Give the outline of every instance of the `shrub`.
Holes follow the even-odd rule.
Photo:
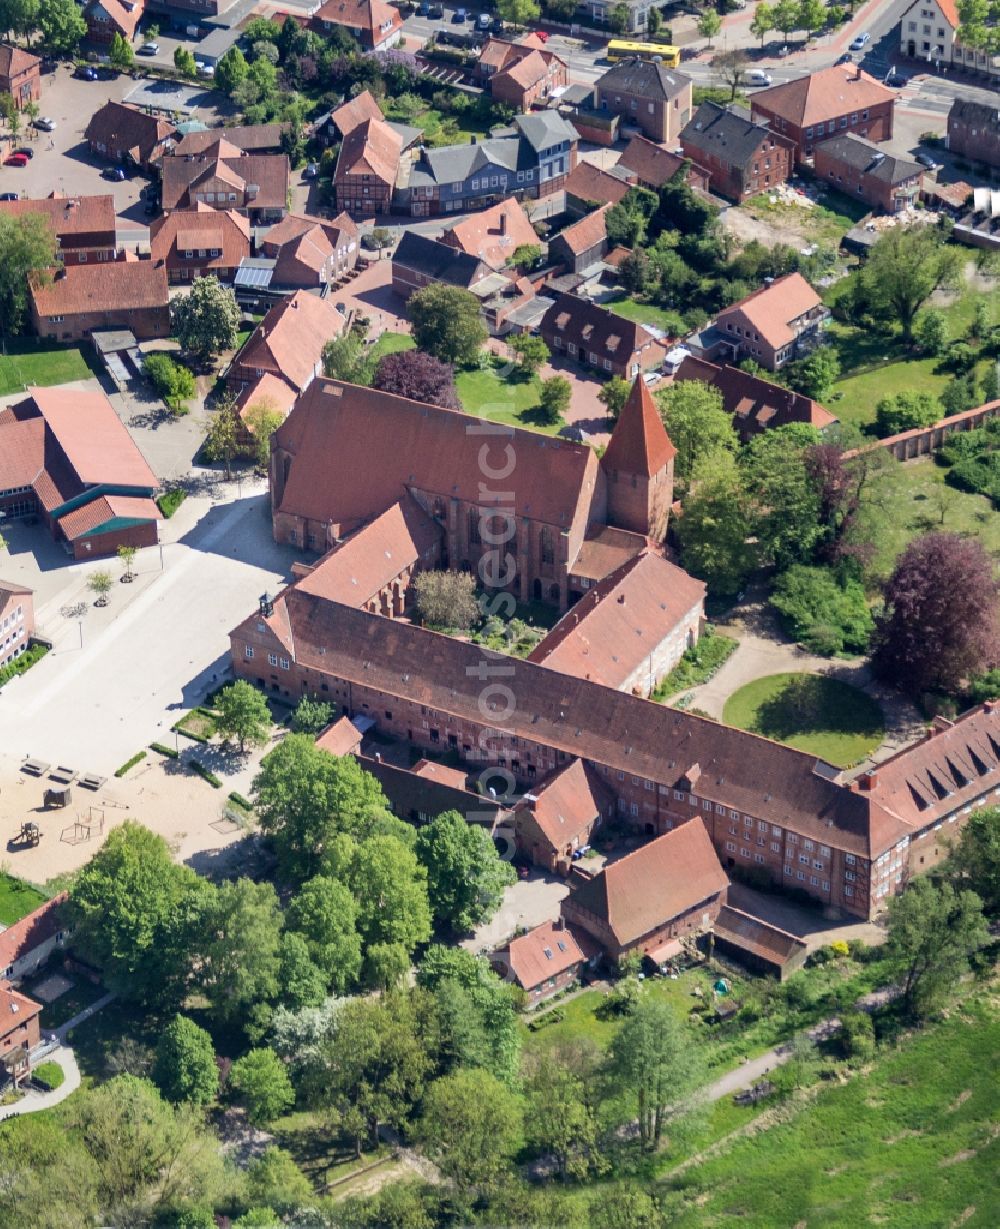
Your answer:
[[[158,742],[154,742],[150,744],[150,749],[167,758],[172,759],[177,759],[180,753],[175,749],[167,746]]]
[[[50,1061],[40,1064],[32,1073],[33,1080],[47,1090],[51,1091],[59,1088],[64,1083],[65,1074],[62,1068],[58,1063]]]
[[[186,497],[186,492],[181,488],[174,488],[161,495],[157,500],[157,505],[163,516],[168,519],[173,515],[184,501]]]
[[[116,778],[124,777],[129,770],[144,759],[146,758],[147,752],[143,750],[134,755],[121,766],[114,774]]]
[[[850,580],[841,583],[830,569],[795,564],[778,578],[770,599],[772,606],[790,622],[793,636],[813,652],[830,655],[846,651],[865,651],[874,625],[862,585]]]
[[[0,687],[13,678],[26,672],[32,665],[37,663],[48,651],[48,646],[36,643],[9,665],[0,668]]]
[[[850,947],[848,942],[844,940],[835,940],[829,946],[830,951],[834,956],[841,957],[847,957],[850,953]]]
[[[188,762],[192,769],[207,782],[215,788],[222,788],[223,784],[222,780],[208,769],[198,760],[193,759]]]
[[[249,812],[253,811],[252,803],[248,801],[245,797],[234,791],[229,793],[228,800],[232,802],[239,807]]]

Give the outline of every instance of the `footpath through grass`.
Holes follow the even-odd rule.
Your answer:
[[[882,742],[885,736],[884,720],[880,706],[865,693],[847,683],[826,676],[801,673],[784,673],[757,679],[736,691],[726,702],[723,713],[725,723],[772,739],[817,756],[839,767],[848,767],[861,761]]]
[[[28,339],[17,339],[5,343],[4,353],[0,354],[0,396],[18,392],[29,385],[46,386],[88,379],[93,375],[78,347],[63,347],[40,344]]]
[[[788,1122],[771,1127],[765,1135],[736,1143],[718,1158],[693,1167],[670,1185],[683,1192],[684,1206],[670,1222],[679,1229],[737,1224],[743,1229],[775,1229],[779,1226],[882,1226],[886,1229],[926,1229],[963,1224],[969,1229],[990,1229],[998,1223],[997,1176],[1000,1171],[1000,1133],[996,1128],[997,1090],[995,1073],[1000,1057],[1000,1017],[989,995],[954,1010],[949,1019],[909,1039],[879,1059],[867,1074],[822,1092]]]

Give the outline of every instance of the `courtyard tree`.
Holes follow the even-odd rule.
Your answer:
[[[601,1154],[595,1090],[597,1069],[597,1049],[588,1052],[582,1038],[579,1045],[567,1045],[534,1055],[526,1080],[527,1103],[526,1126],[529,1141],[540,1154],[549,1153],[554,1157],[559,1175],[564,1179],[583,1180],[593,1173],[600,1173],[609,1166]]]
[[[357,903],[357,927],[365,946],[382,943],[398,943],[409,953],[430,938],[432,928],[427,872],[412,850],[393,835],[372,835],[359,844],[347,870],[347,881]]]
[[[541,337],[528,333],[521,333],[513,336],[507,343],[514,354],[518,374],[525,378],[529,378],[537,374],[551,357],[549,348]]]
[[[753,17],[750,24],[750,32],[760,39],[762,48],[767,34],[776,28],[773,7],[764,0],[760,0],[755,8]]]
[[[20,331],[26,317],[29,283],[44,284],[51,280],[48,270],[56,264],[56,239],[46,219],[38,213],[15,216],[0,213],[0,339]]]
[[[247,1165],[247,1198],[251,1206],[269,1209],[281,1216],[295,1213],[297,1209],[306,1207],[314,1200],[314,1192],[311,1184],[290,1153],[281,1148],[271,1145]],[[273,1223],[266,1228],[273,1229]]]
[[[371,350],[353,329],[325,343],[322,352],[323,373],[326,377],[361,386],[370,386],[373,380],[375,363]]]
[[[454,382],[454,369],[451,364],[417,350],[395,352],[382,357],[375,370],[373,384],[375,388],[416,401],[456,410],[461,408]]]
[[[173,332],[184,351],[205,362],[226,350],[236,349],[240,322],[240,312],[233,290],[222,286],[214,275],[196,279],[189,293],[175,298],[171,304]]]
[[[244,680],[237,680],[222,691],[216,701],[217,715],[216,728],[226,741],[233,738],[238,741],[240,753],[244,752],[247,746],[260,746],[265,744],[269,738],[272,725],[272,717],[265,698],[258,689]]]
[[[456,1197],[463,1203],[493,1188],[505,1174],[524,1139],[524,1112],[520,1097],[485,1071],[460,1069],[433,1082],[426,1091],[422,1118],[418,1126],[419,1138],[429,1154],[454,1185]]]
[[[815,429],[806,424],[796,423],[774,428],[755,437],[742,450],[739,460],[745,488],[754,506],[752,530],[757,540],[758,560],[783,566],[809,559],[821,531],[818,521],[819,495],[808,466],[809,453],[819,440]]]
[[[102,569],[90,574],[87,579],[87,586],[95,596],[95,606],[102,607],[107,605],[109,593],[113,585],[113,577],[109,571]]]
[[[320,873],[334,837],[339,831],[363,836],[378,818],[388,813],[388,803],[376,778],[361,769],[354,757],[336,757],[317,747],[309,734],[290,734],[265,756],[253,785],[253,797],[261,828],[273,841],[282,874],[292,883],[302,882]]]
[[[697,380],[678,381],[656,394],[656,399],[664,425],[677,451],[673,471],[683,487],[687,486],[699,462],[704,458],[718,452],[734,453],[738,446],[738,438],[732,424],[731,416],[724,410],[721,393],[712,386]]]
[[[915,322],[914,334],[916,342],[925,353],[935,357],[944,353],[947,342],[947,328],[944,315],[940,310],[928,309],[921,312]]]
[[[123,582],[130,583],[134,579],[133,566],[137,552],[137,548],[133,545],[123,544],[118,547],[117,555],[122,566],[123,573],[122,578]]]
[[[539,404],[536,413],[542,423],[550,425],[557,423],[569,408],[572,395],[572,385],[567,377],[555,375],[542,381],[540,389]]]
[[[603,385],[598,395],[598,399],[606,406],[608,417],[612,423],[616,423],[628,399],[631,388],[630,384],[622,377],[614,377]]]
[[[285,419],[275,402],[266,396],[262,396],[249,404],[243,417],[246,428],[252,438],[251,453],[255,464],[259,470],[266,471],[269,466],[271,450],[271,437]]]
[[[237,87],[247,80],[249,65],[241,49],[237,46],[233,46],[220,58],[215,68],[214,85],[229,97]]]
[[[697,29],[700,36],[706,39],[706,44],[709,49],[713,46],[713,40],[719,33],[723,24],[715,7],[706,7],[701,13],[697,22]]]
[[[185,402],[195,395],[196,384],[193,374],[187,367],[173,360],[168,354],[157,352],[146,356],[143,363],[143,371],[157,392],[174,414],[186,413]]]
[[[946,869],[956,889],[968,889],[976,893],[982,902],[985,914],[992,919],[1000,913],[1000,807],[995,806],[974,812],[962,830],[956,843],[952,846]]]
[[[941,405],[929,394],[907,390],[880,399],[876,404],[875,430],[881,439],[920,427],[928,426],[937,421],[942,415]]]
[[[354,988],[361,969],[361,940],[357,929],[358,907],[350,891],[339,881],[330,877],[318,876],[304,883],[289,903],[286,920],[289,930],[301,934],[306,941],[310,958],[323,973],[328,987],[335,993],[342,994]]]
[[[304,935],[287,930],[282,933],[279,946],[280,956],[279,976],[280,998],[282,1007],[295,1011],[307,1007],[317,1007],[327,999],[328,981],[326,975],[312,960],[307,939]]]
[[[884,949],[884,963],[894,982],[900,986],[903,1009],[916,1019],[923,1019],[938,1006],[968,969],[970,957],[987,941],[989,933],[983,914],[981,899],[973,892],[965,889],[957,891],[948,883],[938,884],[928,878],[919,878],[909,885],[903,894],[889,899],[887,937]]]
[[[152,1077],[162,1094],[170,1101],[209,1104],[217,1097],[219,1082],[219,1075],[211,1036],[189,1017],[178,1014],[164,1029],[157,1044]]]
[[[191,78],[197,75],[197,64],[193,54],[189,49],[182,46],[175,47],[173,59],[175,69],[182,76]]]
[[[877,676],[913,695],[935,690],[955,692],[964,680],[995,665],[1000,661],[1000,605],[992,561],[979,541],[947,533],[932,533],[914,539],[899,557],[884,590],[884,611],[876,618],[871,665]]]
[[[748,56],[744,50],[737,48],[732,50],[725,51],[715,56],[712,62],[712,66],[719,78],[730,90],[730,101],[734,100],[743,82],[748,66]]]
[[[533,269],[542,259],[542,247],[537,244],[521,244],[514,251],[508,261],[508,266],[523,271]]]
[[[471,366],[477,361],[480,350],[487,338],[487,332],[476,297],[464,288],[433,282],[412,295],[407,304],[415,342],[418,348],[445,362],[457,365]]]
[[[282,917],[275,891],[270,883],[255,883],[246,877],[224,883],[206,900],[197,946],[196,977],[199,988],[208,1000],[210,1013],[215,1020],[227,1025],[244,1022],[255,1005],[274,999],[278,993],[279,945]]]
[[[634,1012],[622,1025],[612,1040],[608,1054],[608,1072],[627,1097],[630,1110],[638,1115],[640,1140],[645,1148],[654,1150],[660,1145],[668,1106],[678,1103],[693,1085],[698,1071],[698,1049],[670,1005],[665,1000],[646,995],[641,998]]]
[[[240,418],[232,398],[228,396],[220,402],[214,412],[205,421],[205,431],[203,447],[206,459],[210,461],[221,461],[224,465],[227,482],[232,479],[232,464],[238,450],[240,430]]]
[[[516,873],[510,863],[501,860],[489,831],[475,823],[468,822],[456,811],[446,811],[418,832],[415,847],[417,856],[427,870],[429,899],[435,922],[438,926],[457,933],[464,933],[492,917],[502,900],[504,888],[516,882]]]
[[[116,32],[112,39],[109,52],[109,58],[111,65],[121,71],[130,71],[134,65],[134,53],[131,43],[124,39],[120,33]]]
[[[929,226],[899,226],[885,231],[873,246],[859,276],[869,301],[882,318],[890,324],[898,322],[906,339],[912,339],[915,321],[921,308],[936,290],[954,282],[961,258],[954,248],[947,246],[939,231]]]
[[[819,347],[806,357],[788,366],[787,375],[789,386],[809,397],[819,400],[827,400],[840,373],[840,362],[835,349],[827,344]]]
[[[414,598],[417,611],[423,623],[437,627],[451,627],[465,631],[478,623],[482,613],[476,598],[476,586],[474,577],[468,573],[453,571],[426,571],[419,574],[414,584]]]
[[[723,450],[701,459],[696,465],[684,507],[684,516],[677,521],[676,530],[680,543],[682,563],[686,569],[707,582],[711,593],[730,596],[739,590],[755,563],[754,551],[748,540],[751,511],[751,505],[732,454]]]
[[[270,1048],[257,1048],[250,1051],[234,1063],[230,1071],[229,1086],[235,1099],[246,1108],[247,1117],[250,1123],[256,1126],[264,1126],[289,1109],[294,1102],[295,1094],[285,1066],[275,1053]]]
[[[318,734],[329,725],[333,718],[334,712],[334,706],[328,703],[307,695],[303,696],[292,713],[290,727],[296,733]]]
[[[56,53],[71,54],[86,35],[87,27],[80,8],[74,0],[39,0],[37,11],[37,25],[42,37],[42,43],[49,50]]]

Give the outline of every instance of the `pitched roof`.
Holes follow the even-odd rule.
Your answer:
[[[88,535],[112,523],[124,521],[140,522],[157,521],[163,519],[157,504],[151,498],[114,495],[106,495],[94,499],[77,507],[58,519],[59,527],[70,542]]]
[[[581,200],[599,203],[618,204],[629,191],[630,184],[624,179],[596,167],[590,163],[580,161],[565,181],[565,192]]]
[[[369,119],[384,120],[384,114],[374,96],[366,89],[353,98],[347,100],[340,106],[331,112],[330,118],[343,137],[362,123]]]
[[[602,461],[606,469],[650,477],[659,472],[677,453],[671,441],[645,381],[640,373],[635,379],[627,400],[616,423]]]
[[[521,204],[513,198],[509,198],[492,207],[470,215],[445,231],[441,238],[442,243],[457,248],[478,258],[494,269],[503,268],[515,250],[521,245],[538,245],[538,238]]]
[[[535,50],[519,58],[512,64],[494,77],[494,82],[504,78],[508,79],[522,90],[527,90],[547,76],[552,56],[546,57],[541,51]]]
[[[631,355],[655,340],[652,334],[642,325],[618,315],[608,309],[573,295],[561,293],[544,315],[540,326],[541,330],[562,338],[568,344],[574,344],[587,353],[595,353],[601,358],[607,357],[619,363],[626,362]]]
[[[103,146],[111,151],[129,152],[134,150],[140,161],[148,161],[158,145],[176,132],[175,125],[165,119],[149,114],[134,106],[109,100],[92,115],[84,134],[85,140]]]
[[[395,184],[403,142],[398,133],[384,121],[377,119],[369,119],[363,121],[346,134],[342,143],[335,170],[335,181],[340,182],[346,175],[371,174],[390,186]]]
[[[698,380],[717,389],[722,394],[724,410],[733,416],[735,428],[744,442],[764,430],[794,423],[804,423],[821,430],[839,420],[816,401],[788,388],[731,366],[718,366],[700,358],[688,356],[682,362],[673,377],[674,381]]]
[[[842,64],[819,70],[811,74],[755,92],[751,101],[751,108],[754,115],[762,108],[801,128],[851,112],[894,100],[894,93],[854,64]]]
[[[789,326],[791,321],[822,305],[821,299],[801,274],[794,272],[777,279],[770,285],[755,292],[720,312],[715,319],[718,324],[732,314],[740,313],[770,346],[777,348],[793,340],[794,334]]]
[[[468,289],[486,273],[484,262],[472,254],[408,229],[404,234],[393,255],[393,266],[418,271],[438,281]]]
[[[353,753],[360,748],[362,740],[362,734],[347,716],[342,716],[323,730],[316,740],[316,747],[336,756],[343,756]]]
[[[952,723],[937,718],[937,728],[932,729],[922,741],[898,753],[855,781],[852,787],[913,828],[923,828],[950,813],[957,813],[968,804],[1000,789],[1000,702],[992,701],[970,711]]]
[[[370,34],[374,42],[381,41],[376,37],[383,29],[396,28],[402,25],[402,19],[398,9],[382,0],[327,0],[313,15],[316,21],[364,31]]]
[[[282,136],[288,128],[287,123],[276,122],[264,124],[216,128],[186,133],[173,149],[173,156],[200,155],[220,141],[234,150],[249,153],[280,149]]]
[[[1000,108],[980,102],[962,98],[957,98],[952,102],[948,115],[949,126],[953,120],[968,124],[1000,134]]]
[[[684,165],[685,159],[640,136],[633,136],[620,158],[617,166],[633,173],[639,181],[661,187],[671,179]]]
[[[597,80],[596,89],[610,91],[615,90],[627,95],[633,95],[655,100],[670,100],[691,86],[691,79],[682,73],[655,62],[634,58],[621,61],[606,72]]]
[[[542,785],[523,797],[518,809],[529,809],[536,826],[544,833],[554,850],[561,851],[575,839],[591,831],[597,818],[605,816],[613,802],[613,796],[598,774],[579,758],[574,758],[570,763],[548,778]]]
[[[199,184],[218,179],[240,194],[248,194],[247,204],[253,207],[284,207],[288,198],[289,162],[285,154],[245,154],[221,139],[207,148],[204,153],[187,157],[169,156],[162,160],[161,169],[163,209],[173,210],[183,203],[194,204],[193,191]],[[248,196],[250,185],[256,185],[258,190],[253,197]],[[244,201],[238,200],[235,206],[242,207]]]
[[[531,989],[585,961],[584,954],[570,929],[553,921],[549,921],[512,940],[503,951],[503,961],[523,989]]]
[[[616,689],[622,687],[646,664],[650,672],[644,690],[652,690],[656,680],[652,673],[651,656],[662,642],[674,634],[684,619],[703,604],[707,586],[667,560],[659,551],[647,549],[590,589],[579,602],[566,612],[529,656],[530,660],[562,673],[583,677]]]
[[[716,938],[729,943],[743,951],[783,967],[788,961],[805,951],[807,945],[801,938],[727,904],[720,911],[713,925]]]
[[[199,202],[193,210],[175,211],[155,219],[150,226],[150,245],[153,262],[168,261],[170,257],[181,258],[186,251],[219,250],[219,256],[207,255],[199,260],[201,269],[234,268],[250,253],[250,223],[246,217],[234,210],[216,210]]]
[[[281,246],[306,234],[311,234],[318,227],[326,234],[332,245],[336,245],[345,238],[356,239],[359,233],[357,225],[345,212],[330,220],[306,214],[287,213],[282,220],[269,228],[261,241],[261,249],[271,256],[276,256]]]
[[[278,596],[269,626],[294,639],[296,662],[303,667],[416,703],[482,727],[500,703],[483,705],[481,677],[484,659],[501,667],[518,705],[503,727],[512,735],[652,781],[691,790],[696,780],[696,794],[861,856],[879,854],[910,830],[878,803],[835,783],[836,770],[806,753],[700,717],[456,639],[299,592],[294,586]],[[396,479],[409,468],[402,457],[412,450],[413,436],[400,430],[400,416],[365,398],[352,399],[359,413],[342,417],[328,407],[322,418],[332,429],[328,438],[338,438],[337,427],[347,426],[336,472],[322,462],[322,443],[313,432],[299,436],[306,459],[304,480],[338,495],[341,475],[352,484],[356,507],[363,496],[383,509],[390,501],[378,487],[389,485],[371,461],[383,452],[370,437],[352,447],[350,438],[377,424],[396,450],[384,460],[398,456]],[[445,454],[440,476],[450,494],[455,475],[470,469],[470,481],[454,495],[475,500],[477,437],[468,453],[469,467],[455,454],[466,433],[467,416],[415,405],[417,411],[458,420],[458,439],[429,433],[419,451]],[[290,433],[307,422],[301,407],[327,398],[331,381],[316,381],[278,432],[278,447],[286,449]],[[518,458],[518,474],[530,459],[523,433],[515,430],[511,443]],[[556,466],[541,471],[548,484],[543,490],[567,505],[556,483]],[[256,612],[231,634],[239,639],[260,620]],[[327,508],[318,500],[315,509],[304,513],[322,520]],[[547,449],[538,451],[539,461],[556,459]],[[296,457],[292,458],[291,481],[295,481]],[[434,488],[422,473],[423,489]]]
[[[892,186],[921,175],[923,168],[913,161],[890,154],[878,146],[851,133],[825,138],[820,146],[825,157],[833,158],[857,171],[864,173],[870,178]]]
[[[4,594],[10,596],[26,596],[34,594],[34,590],[11,581],[6,581],[0,577],[0,594]]]
[[[606,867],[590,881],[574,887],[567,901],[605,922],[618,944],[625,945],[635,942],[667,922],[726,891],[729,881],[720,863],[707,829],[699,816],[694,818]]]
[[[571,563],[570,572],[572,576],[600,581],[647,548],[648,540],[645,536],[629,531],[606,526],[600,526],[594,528],[584,540],[576,557]]]
[[[31,284],[30,293],[38,313],[42,317],[116,311],[124,312],[165,307],[169,301],[166,269],[150,260],[109,262],[98,265],[70,265],[59,271],[52,281],[43,285]]]
[[[514,116],[513,124],[536,153],[564,142],[574,143],[579,140],[579,135],[573,126],[562,116],[552,110]]]
[[[312,379],[321,358],[323,346],[343,331],[345,319],[329,300],[303,291],[299,291],[271,307],[234,361],[241,367],[272,371],[282,376],[299,391]]]
[[[65,923],[62,914],[61,906],[68,900],[68,893],[64,891],[47,901],[32,912],[14,923],[0,934],[0,968],[5,968],[30,954],[64,928]]]
[[[40,58],[16,46],[6,43],[0,43],[0,76],[10,79],[40,64]]]
[[[396,502],[408,488],[484,506],[479,459],[481,438],[474,429],[478,417],[421,403],[374,389],[319,378],[306,391],[276,435],[279,447],[291,455],[290,472],[278,506],[284,512],[348,528],[369,520]],[[590,447],[517,428],[508,437],[519,458],[514,504],[516,515],[569,528],[594,495],[597,460]]]
[[[427,557],[442,537],[442,527],[425,513],[413,497],[408,493],[384,512],[326,554],[298,584],[301,591],[353,606],[362,606],[377,596],[381,590],[408,569]]]
[[[124,3],[120,0],[92,0],[83,13],[86,18],[96,8],[100,8],[107,14],[116,30],[122,34],[130,43],[133,39],[140,20],[143,16],[144,8],[142,2],[136,4]]]
[[[680,140],[686,151],[690,147],[698,151],[713,155],[724,163],[744,169],[764,142],[790,144],[776,135],[764,124],[755,123],[746,112],[734,107],[726,108],[711,102],[703,102],[680,134]]]
[[[611,206],[607,203],[597,210],[586,215],[568,226],[552,239],[550,243],[558,242],[566,245],[574,256],[578,256],[607,241],[606,220],[606,212]]]
[[[115,236],[116,220],[114,197],[110,194],[74,196],[66,197],[54,193],[42,199],[24,199],[0,202],[0,214],[17,217],[29,214],[40,214],[46,218],[54,234],[61,237],[102,232]]]
[[[40,1014],[42,1005],[17,991],[7,982],[0,982],[0,1037],[7,1037],[15,1028],[19,1028],[27,1021]],[[7,1049],[4,1054],[10,1054]]]
[[[502,69],[516,56],[525,52],[518,50],[518,45],[510,41],[490,36],[482,46],[478,60],[479,66],[493,67],[498,71]]]
[[[958,29],[961,23],[960,17],[955,0],[935,0],[938,8],[952,29]],[[924,0],[915,0],[900,16],[904,16],[908,13],[920,3]]]
[[[289,414],[294,404],[297,392],[286,380],[271,372],[264,372],[260,379],[243,390],[236,403],[236,408],[245,425],[250,412],[257,404],[265,403],[284,418]]]

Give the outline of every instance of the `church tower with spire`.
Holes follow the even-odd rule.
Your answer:
[[[660,543],[665,537],[673,496],[675,448],[670,440],[641,372],[636,377],[631,392],[615,426],[601,464],[606,478],[608,521],[613,526],[649,536]]]

